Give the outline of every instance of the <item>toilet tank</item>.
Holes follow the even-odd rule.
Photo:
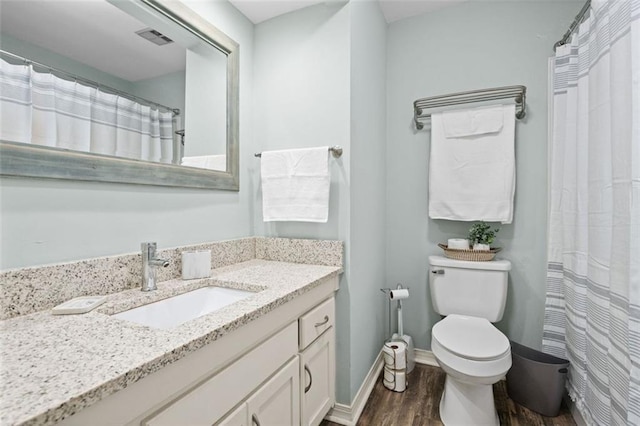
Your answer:
[[[485,318],[491,322],[501,321],[503,315],[506,301],[508,282],[508,272],[511,268],[511,263],[506,260],[501,260],[482,262],[454,260],[440,256],[429,256],[430,267],[429,276],[431,299],[435,311],[441,315],[459,314]]]

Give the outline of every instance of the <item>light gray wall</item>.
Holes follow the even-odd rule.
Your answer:
[[[566,30],[577,11],[575,2],[469,2],[429,14],[392,23],[388,31],[387,176],[387,277],[390,282],[403,282],[411,287],[412,298],[404,305],[406,331],[414,337],[417,348],[430,349],[430,327],[440,318],[433,311],[428,293],[428,255],[442,253],[436,243],[467,235],[469,223],[429,219],[427,207],[428,169],[430,137],[428,129],[416,132],[412,124],[412,102],[418,98],[467,90],[518,84],[527,85],[527,117],[516,125],[516,155],[517,179],[514,224],[501,226],[496,245],[505,248],[500,255],[512,262],[506,311],[503,320],[497,325],[511,339],[532,347],[540,347],[544,306],[546,242],[547,92],[547,58],[553,53],[552,45]]]
[[[227,60],[226,55],[209,45],[203,44],[187,50],[186,57],[187,67],[185,89],[187,94],[186,105],[188,112],[183,122],[185,130],[185,143],[184,156],[218,155],[226,153],[226,142],[227,70],[226,66]]]
[[[325,224],[262,222],[261,195],[258,187],[255,216],[257,231],[271,236],[318,238],[337,238],[345,241],[345,273],[341,279],[337,300],[337,401],[350,404],[376,357],[385,337],[385,299],[378,289],[385,286],[385,133],[385,103],[386,25],[377,2],[352,2],[346,5],[320,5],[294,12],[257,25],[254,62],[254,120],[260,150],[293,148],[341,144],[345,151],[341,159],[330,158],[332,178],[329,222]],[[256,160],[255,175],[258,182],[260,160]]]
[[[334,145],[343,145],[344,153],[340,159],[330,158],[331,184],[329,223],[278,222],[264,223],[262,219],[262,195],[260,187],[260,160],[255,158],[251,166],[255,184],[255,207],[254,214],[257,234],[269,236],[338,239],[345,242],[345,271],[340,280],[340,289],[337,296],[337,397],[340,402],[350,402],[350,275],[350,193],[350,160],[352,156],[350,137],[349,8],[340,4],[323,4],[310,7],[269,20],[257,25],[255,30],[253,123],[256,151]]]
[[[179,71],[152,78],[137,81],[132,84],[131,93],[135,95],[172,108],[180,108],[183,124],[186,110],[185,107],[185,71]]]
[[[387,303],[383,293],[378,289],[390,286],[386,279],[386,237],[385,233],[386,201],[386,38],[387,25],[381,12],[378,2],[365,2],[357,1],[350,4],[351,24],[351,166],[350,271],[351,354],[350,359],[351,388],[349,403],[354,397],[385,341]]]
[[[250,113],[253,81],[252,77],[253,25],[227,2],[200,2],[195,0],[186,2],[195,10],[240,44],[240,174],[241,192],[214,191],[117,184],[78,182],[0,177],[0,205],[1,223],[0,268],[5,269],[139,251],[141,241],[157,241],[160,248],[253,235],[253,193],[247,162],[253,163],[252,128]]]

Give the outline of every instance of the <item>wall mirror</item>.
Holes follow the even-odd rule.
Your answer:
[[[239,190],[239,166],[238,99],[239,93],[238,44],[185,5],[175,0],[102,0],[66,1],[40,0],[3,0],[0,27],[0,116],[0,173],[4,175],[232,190]]]

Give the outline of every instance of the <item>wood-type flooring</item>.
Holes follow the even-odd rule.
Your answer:
[[[409,376],[409,385],[406,391],[402,393],[393,392],[386,389],[379,378],[367,402],[357,425],[362,426],[433,426],[443,425],[439,416],[439,403],[444,388],[445,374],[440,368],[426,365],[416,364],[414,371]],[[559,416],[553,418],[545,417],[517,404],[507,397],[506,381],[501,381],[494,385],[494,396],[501,426],[574,426],[575,423],[567,407],[563,404]],[[340,426],[335,423],[324,420],[320,426]]]

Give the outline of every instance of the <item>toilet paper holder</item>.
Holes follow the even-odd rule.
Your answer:
[[[401,283],[398,283],[396,288],[381,288],[380,291],[386,294],[390,294],[392,290],[408,290],[411,288],[409,287],[403,287]]]

